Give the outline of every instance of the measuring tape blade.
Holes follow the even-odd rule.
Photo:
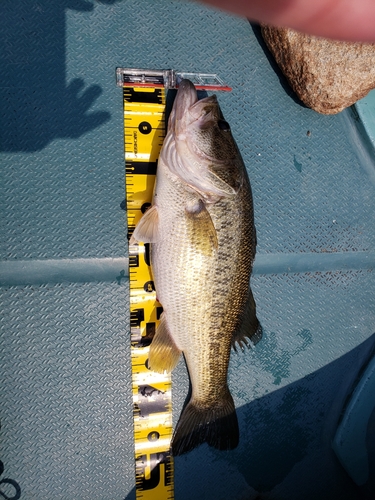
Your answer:
[[[149,347],[156,330],[162,311],[162,306],[157,300],[150,266],[149,245],[140,244],[129,245],[130,316],[133,407],[136,477],[136,499],[151,500],[174,499],[173,460],[170,453],[170,444],[172,433],[171,374],[158,374],[148,369]],[[128,234],[129,238],[143,214],[151,204],[159,154],[165,137],[165,121],[166,89],[176,89],[182,79],[187,78],[192,81],[197,89],[228,91],[232,90],[216,74],[179,72],[172,70],[154,70],[127,68],[116,68],[116,85],[123,87],[124,119],[124,141],[126,176],[126,191]]]
[[[136,482],[136,499],[157,500],[174,499],[173,476],[173,462],[169,451],[172,432],[171,383],[170,375],[158,374],[147,369],[149,346],[154,335],[163,308],[157,301],[150,266],[149,245],[137,244],[129,246],[130,308],[131,352]],[[140,218],[151,203],[158,156],[165,136],[165,88],[125,86],[123,90],[124,110],[124,137],[128,231],[130,236]]]

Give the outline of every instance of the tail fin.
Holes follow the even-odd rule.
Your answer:
[[[227,389],[224,397],[213,406],[209,407],[204,407],[191,400],[182,412],[174,433],[171,445],[171,451],[173,456],[181,455],[190,451],[204,442],[220,450],[227,450],[236,448],[239,441],[239,431],[237,417],[232,397]]]

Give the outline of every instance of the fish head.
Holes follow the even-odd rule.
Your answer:
[[[232,136],[229,124],[224,120],[216,95],[214,95],[198,100],[197,92],[191,81],[185,79],[181,81],[176,97],[174,105],[174,113],[170,124],[174,129],[176,140],[186,141],[192,156],[196,156],[204,160],[220,162],[231,160],[237,155],[237,148],[234,140]]]
[[[173,151],[173,155],[164,155],[169,168],[207,201],[216,202],[224,196],[236,194],[240,184],[233,174],[233,166],[240,155],[229,125],[225,120],[221,111],[216,95],[209,96],[199,100],[196,89],[191,81],[184,79],[180,83],[169,120],[168,130],[169,138],[168,145]]]

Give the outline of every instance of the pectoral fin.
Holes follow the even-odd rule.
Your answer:
[[[167,372],[171,372],[178,362],[180,357],[181,351],[176,345],[169,330],[165,317],[165,313],[163,313],[150,347],[149,354],[149,368],[154,371],[160,373]]]
[[[256,344],[261,340],[263,331],[256,315],[256,304],[250,287],[247,301],[241,323],[234,333],[232,339],[232,346],[235,351],[237,351],[237,345],[243,350],[246,345],[249,348]]]
[[[147,210],[137,224],[129,242],[130,244],[134,244],[136,242],[150,243],[154,243],[157,241],[158,233],[158,211],[156,206],[154,205]]]
[[[187,216],[188,228],[193,246],[202,254],[210,256],[217,250],[218,246],[217,233],[211,217],[203,201],[199,199],[195,199],[185,206]]]

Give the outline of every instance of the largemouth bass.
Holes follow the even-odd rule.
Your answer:
[[[238,423],[233,400],[227,385],[227,375],[231,346],[243,346],[260,339],[262,331],[256,315],[255,304],[250,287],[250,278],[256,245],[252,197],[249,179],[242,159],[227,122],[223,118],[215,95],[198,100],[196,89],[189,80],[183,80],[178,89],[169,120],[168,131],[160,154],[152,205],[145,213],[134,231],[131,242],[140,241],[151,244],[151,266],[157,296],[163,307],[160,323],[150,347],[148,367],[157,372],[172,371],[183,352],[189,373],[191,385],[191,397],[181,414],[172,439],[171,450],[173,455],[180,455],[205,442],[218,449],[234,449],[239,441]]]

